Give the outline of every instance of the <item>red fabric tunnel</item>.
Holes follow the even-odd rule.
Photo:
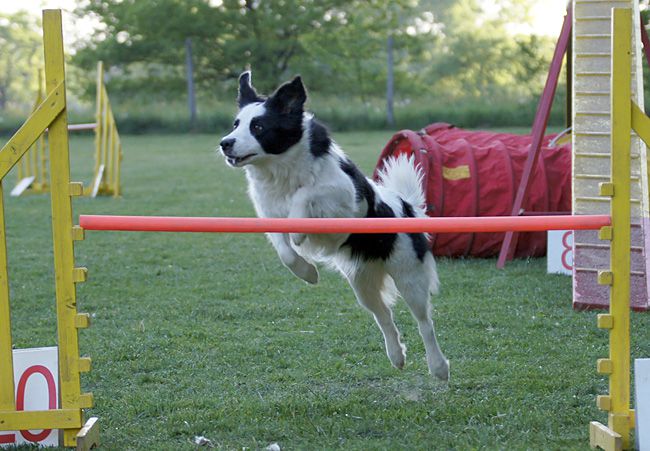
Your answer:
[[[520,135],[479,131],[466,131],[445,123],[434,123],[419,132],[407,130],[401,131],[394,135],[382,151],[374,173],[375,180],[387,157],[403,154],[412,155],[424,174],[423,188],[426,196],[427,214],[432,217],[485,216],[505,216],[510,214],[511,210],[532,139],[530,135]],[[549,143],[556,135],[549,135],[544,138],[538,161],[531,177],[530,189],[523,208],[526,213],[571,212],[571,143],[549,148]],[[466,256],[481,257],[491,257],[498,254],[504,237],[503,233],[450,233],[430,236],[434,255],[456,257]],[[521,233],[515,254],[516,258],[544,256],[546,252],[546,234],[542,232]]]

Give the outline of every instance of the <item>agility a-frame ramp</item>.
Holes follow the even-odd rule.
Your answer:
[[[0,430],[63,429],[63,446],[78,446],[83,449],[92,447],[97,431],[94,420],[84,427],[83,409],[93,407],[92,393],[82,393],[80,386],[80,373],[90,371],[91,359],[79,355],[78,330],[89,326],[89,315],[78,313],[76,301],[76,284],[86,279],[86,269],[75,267],[73,241],[83,239],[83,230],[73,226],[71,196],[82,195],[82,184],[70,182],[70,173],[63,46],[60,10],[44,10],[43,15],[43,32],[46,88],[43,100],[24,124],[0,151],[0,180],[4,180],[11,169],[48,128],[49,130],[51,200],[59,373],[59,409],[36,411],[17,410],[12,359],[12,343],[6,237],[3,194],[0,188]]]
[[[94,134],[94,166],[91,184],[83,190],[85,196],[95,197],[99,195],[105,195],[119,197],[121,193],[121,173],[122,147],[120,138],[104,80],[104,71],[103,62],[99,61],[97,65],[96,100],[95,123],[67,124],[68,131],[79,131],[92,130]],[[49,191],[49,184],[47,179],[48,159],[47,132],[44,132],[31,147],[17,165],[17,182],[11,192],[11,196],[19,196],[25,193],[45,193]],[[34,110],[43,102],[42,71],[39,71],[39,86]]]
[[[611,115],[615,100],[610,81],[614,69],[621,69],[615,64],[626,64],[630,72],[631,97],[637,105],[643,106],[643,84],[641,62],[641,47],[639,2],[634,0],[616,1],[595,1],[575,0],[574,5],[573,50],[573,174],[572,201],[574,214],[596,214],[608,211],[610,200],[600,194],[599,183],[607,179],[610,172],[612,133]],[[647,152],[646,145],[634,134],[631,143],[631,184],[632,232],[630,250],[632,266],[631,275],[631,307],[638,310],[647,310],[650,288],[647,277],[650,263],[650,244]],[[574,293],[573,300],[575,308],[606,308],[608,304],[608,292],[597,280],[598,271],[606,267],[610,250],[608,245],[601,242],[593,231],[574,232],[574,272],[573,277]],[[627,36],[630,41],[630,58],[618,63],[612,62],[612,33],[611,11],[613,7],[627,7],[632,11],[632,25]]]
[[[569,4],[533,127],[533,142],[511,211],[512,216],[525,214],[523,207],[528,194],[531,174],[537,162],[541,148],[539,144],[545,128],[562,63],[562,57],[568,51],[572,61],[567,61],[568,85],[571,98],[567,104],[573,128],[572,139],[572,214],[601,214],[609,209],[609,199],[600,196],[599,183],[609,178],[611,134],[610,129],[611,98],[610,94],[611,60],[611,10],[615,7],[631,8],[635,24],[630,31],[632,55],[631,64],[633,97],[638,105],[643,105],[643,85],[641,65],[641,41],[647,42],[647,36],[640,22],[639,3],[633,0],[575,0]],[[650,305],[650,284],[647,275],[650,270],[650,230],[647,223],[650,207],[648,188],[649,179],[646,147],[637,137],[633,137],[631,202],[634,215],[632,240],[630,250],[632,257],[632,287],[631,308],[646,311]],[[574,258],[574,289],[573,304],[576,309],[608,308],[608,292],[597,281],[597,273],[608,264],[609,245],[600,241],[594,231],[579,231],[574,234],[573,254]],[[506,232],[497,265],[501,269],[507,260],[512,258],[518,238],[516,232]],[[646,55],[650,63],[650,48],[645,47]]]

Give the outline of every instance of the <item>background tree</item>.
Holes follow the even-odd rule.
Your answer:
[[[158,92],[164,92],[166,96],[178,96],[184,91],[184,43],[186,38],[192,38],[195,62],[199,68],[206,65],[205,61],[221,57],[218,44],[223,29],[220,25],[219,11],[202,0],[160,0],[146,1],[92,0],[84,7],[77,10],[76,15],[93,14],[99,18],[103,27],[95,32],[93,39],[80,47],[73,59],[73,63],[86,69],[93,69],[97,60],[103,60],[112,71],[113,90],[125,96],[151,96]],[[197,70],[197,76],[201,77],[203,70]],[[211,48],[212,53],[206,54],[206,48]],[[86,87],[92,88],[92,80]]]
[[[475,98],[485,97],[503,100],[509,97],[518,102],[540,94],[555,39],[527,34],[517,33],[517,28],[529,22],[530,3],[517,0],[495,0],[492,10],[488,13],[478,0],[459,0],[451,3],[440,16],[444,18],[443,37],[440,42],[439,50],[432,55],[429,76],[434,82],[434,89],[453,98]]]
[[[38,32],[39,22],[31,16],[23,12],[19,12],[12,15],[0,14],[0,110],[5,110],[10,102],[15,108],[30,106],[36,100],[37,74],[41,66],[42,52],[41,39]]]
[[[331,0],[326,2],[315,0],[254,1],[226,0],[212,3],[198,0],[159,0],[147,1],[93,0],[76,12],[96,15],[104,25],[104,29],[98,30],[93,41],[79,50],[73,62],[90,70],[96,60],[101,59],[120,71],[121,92],[132,94],[164,89],[168,92],[179,92],[182,88],[183,41],[192,37],[195,59],[195,81],[206,90],[215,89],[215,82],[225,82],[228,87],[244,68],[253,67],[255,74],[255,82],[262,91],[267,91],[295,72],[320,75],[313,80],[317,90],[332,91],[331,86],[354,88],[360,97],[376,93],[375,83],[384,71],[382,62],[386,30],[392,28],[398,8],[404,16],[415,2],[382,0],[362,1]]]
[[[393,36],[395,105],[397,125],[403,120],[412,128],[434,120],[455,120],[462,124],[477,111],[490,122],[496,118],[495,108],[514,111],[508,117],[527,122],[526,115],[516,114],[521,105],[534,105],[541,90],[555,39],[531,35],[526,27],[530,22],[530,0],[388,0],[85,0],[75,12],[80,16],[93,15],[101,24],[90,37],[73,45],[76,51],[68,68],[71,91],[92,102],[94,95],[94,76],[90,76],[98,60],[104,60],[112,101],[118,105],[118,120],[129,115],[129,126],[146,128],[146,124],[186,122],[185,40],[192,40],[195,85],[199,109],[199,129],[228,122],[238,74],[244,69],[253,68],[255,85],[265,94],[298,72],[304,76],[312,98],[337,127],[385,127],[387,65],[387,37]],[[15,82],[21,78],[12,72],[7,76]],[[443,114],[466,111],[463,117]],[[30,29],[15,20],[16,27]],[[16,46],[20,39],[7,38]]]

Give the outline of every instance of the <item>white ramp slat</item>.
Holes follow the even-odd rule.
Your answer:
[[[99,167],[96,178],[93,182],[92,190],[91,193],[91,197],[93,198],[97,196],[104,174],[105,165],[101,164]]]
[[[17,197],[21,195],[31,186],[35,179],[35,176],[30,176],[24,178],[19,181],[17,185],[16,185],[9,194],[13,197]]]

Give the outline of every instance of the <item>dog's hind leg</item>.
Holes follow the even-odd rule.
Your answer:
[[[449,363],[443,354],[438,344],[431,315],[430,293],[433,289],[437,289],[437,276],[435,270],[435,263],[431,254],[427,253],[424,257],[424,261],[414,260],[418,263],[411,265],[404,265],[403,261],[398,264],[391,265],[390,272],[400,293],[407,304],[418,324],[419,331],[425,347],[427,363],[430,373],[441,380],[449,380]]]
[[[277,252],[280,259],[284,265],[292,271],[292,273],[301,279],[311,284],[317,284],[319,276],[317,268],[295,252],[289,243],[288,239],[288,235],[277,233],[268,233],[267,235]]]
[[[399,332],[394,322],[390,305],[394,300],[396,293],[392,281],[381,266],[377,265],[363,267],[348,279],[360,304],[373,314],[374,318],[384,337],[387,354],[393,366],[399,369],[404,367],[406,347],[401,343]]]

